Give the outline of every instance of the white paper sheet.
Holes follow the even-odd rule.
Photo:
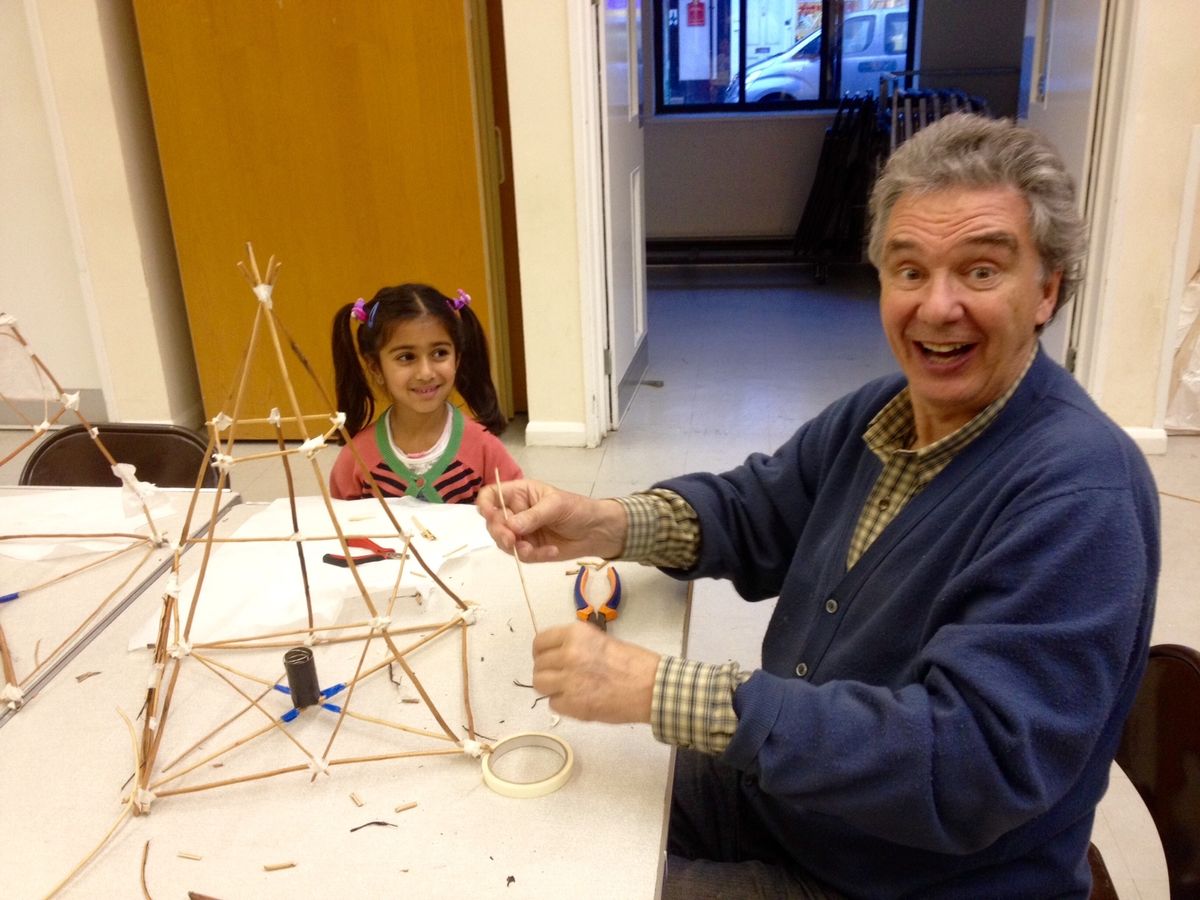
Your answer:
[[[291,507],[287,499],[276,500],[230,535],[250,542],[216,544],[200,589],[200,600],[188,640],[194,644],[307,626],[307,609],[297,547],[303,548],[315,625],[366,621],[370,616],[350,569],[323,562],[325,553],[342,554],[327,510],[322,497],[307,497],[296,500],[301,540],[269,540],[293,535]],[[468,564],[471,551],[495,546],[474,506],[427,504],[405,498],[388,501],[401,526],[413,534],[412,543],[430,568],[437,572]],[[443,621],[454,613],[455,607],[411,557],[405,567],[392,617]],[[399,552],[404,544],[378,503],[373,500],[333,501],[334,511],[347,537],[368,536],[382,547]],[[382,616],[393,591],[400,568],[400,560],[385,560],[358,565],[358,573]],[[131,634],[129,650],[143,649],[155,642],[159,622],[157,614]],[[180,585],[180,617],[185,622],[196,592],[197,578],[193,576]],[[432,541],[422,538],[411,522],[413,514],[436,536]],[[203,553],[203,547],[194,547],[189,553]],[[370,551],[354,549],[356,557]]]
[[[73,534],[132,533],[149,536],[149,527],[139,505],[134,514],[127,514],[123,506],[123,488],[72,488],[68,490],[43,490],[7,495],[0,504],[0,534]],[[100,552],[129,544],[129,538],[95,538],[81,539],[47,538],[0,541],[0,555],[22,560],[37,560]],[[162,502],[150,510],[157,523],[171,515],[175,503],[186,502],[186,495],[174,497],[159,493]]]

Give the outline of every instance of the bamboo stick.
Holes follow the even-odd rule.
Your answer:
[[[314,625],[311,591],[302,544],[297,542],[296,547],[303,585],[306,606],[308,627],[311,631]],[[300,533],[296,500],[292,473],[286,453],[280,458],[285,474],[293,532]],[[277,423],[275,427],[278,446],[282,450],[286,449],[281,424]],[[275,266],[275,259],[273,255],[268,265],[269,275]]]
[[[229,745],[211,753],[192,765],[172,775],[161,778],[150,786],[150,790],[157,791],[158,787],[185,776],[196,769],[217,758],[243,745],[268,732],[273,728],[273,724],[269,723],[258,730],[242,737]]]
[[[124,589],[145,563],[155,548],[150,545],[141,559],[134,568],[68,636],[48,655],[44,661],[36,666],[25,679],[26,683],[32,679],[43,666],[52,660],[87,627],[94,618],[99,615],[115,596]]]
[[[197,748],[234,722],[255,706],[251,701],[237,713],[219,725],[179,754],[169,763],[161,768],[163,773],[168,771]],[[256,699],[261,700],[273,687],[264,690]]]
[[[460,627],[462,653],[461,658],[463,696],[468,736],[471,740],[475,740],[475,731],[473,715],[470,699],[468,655],[469,654],[467,626],[464,621]]]
[[[290,741],[308,758],[315,761],[313,755],[290,732],[279,719],[263,708],[258,702],[253,700],[218,669],[212,666],[203,657],[196,657],[199,662],[223,680],[246,700],[250,700],[259,711]]]
[[[406,725],[351,711],[347,711],[347,716],[355,719],[409,733],[419,736],[437,740],[447,741],[451,740],[445,735]]]
[[[514,544],[513,557],[515,561],[525,602],[531,618],[533,630],[536,636],[539,630],[524,578],[523,568]],[[495,475],[497,491],[505,521],[510,518],[504,501],[503,490],[498,467],[495,467]]]
[[[326,760],[343,723],[355,690],[356,685],[372,640],[375,635],[376,629],[372,628],[371,632],[363,642],[363,646],[354,675],[348,685],[345,700],[341,703],[336,723],[321,754],[321,759]],[[314,773],[310,781],[315,781],[317,773]]]
[[[16,675],[13,659],[2,624],[0,626],[0,666],[2,666],[3,675],[5,682],[15,687],[19,686]]]

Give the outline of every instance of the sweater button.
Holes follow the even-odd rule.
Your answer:
[[[416,486],[419,488],[423,488],[425,485],[425,479],[422,477],[418,477],[415,481]]]
[[[832,614],[837,612],[839,605],[835,599],[829,598],[825,604],[825,608],[826,612]]]
[[[795,672],[798,677],[802,678],[806,677],[808,671],[808,667],[806,663],[801,662],[795,667]]]

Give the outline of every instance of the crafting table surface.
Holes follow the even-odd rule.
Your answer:
[[[100,852],[64,889],[63,896],[138,896],[144,855],[148,896],[275,897],[324,896],[654,896],[660,883],[672,753],[642,725],[608,725],[556,719],[526,684],[530,681],[532,626],[514,561],[493,547],[451,553],[438,573],[478,614],[465,628],[451,599],[411,575],[391,600],[400,562],[384,561],[358,567],[381,615],[391,602],[389,630],[418,684],[398,666],[384,666],[327,701],[350,710],[333,740],[328,773],[315,775],[307,754],[321,757],[339,719],[336,711],[309,706],[291,723],[272,725],[292,708],[288,697],[269,686],[283,675],[282,655],[292,639],[270,640],[276,646],[234,650],[201,645],[232,636],[266,635],[272,628],[236,597],[218,614],[205,593],[212,584],[228,595],[232,569],[288,629],[295,617],[261,579],[297,556],[296,543],[257,545],[262,553],[249,563],[242,543],[218,544],[207,565],[191,647],[183,648],[173,703],[163,723],[149,815],[127,818]],[[135,760],[131,737],[117,709],[134,719],[146,698],[152,655],[137,646],[161,608],[166,578],[143,593],[0,731],[0,791],[7,825],[0,852],[4,897],[43,897],[97,844],[121,814]],[[567,742],[575,752],[572,776],[558,792],[532,799],[504,798],[483,784],[480,763],[447,739],[422,692],[456,736],[464,737],[470,719],[480,742],[491,743],[522,732],[544,730]],[[688,610],[688,588],[652,569],[618,562],[625,595],[621,614],[609,633],[664,653],[681,653]],[[344,626],[328,635],[366,635],[369,621],[350,571],[323,564],[305,545],[316,618]],[[539,628],[573,620],[571,562],[523,567]],[[319,686],[329,689],[377,666],[387,655],[376,637],[314,646]],[[204,553],[196,546],[182,557],[181,596],[186,600]],[[252,525],[263,508],[242,504],[227,513],[220,528]],[[444,547],[457,525],[446,507],[447,519],[419,513]],[[543,764],[547,750],[504,758],[518,767]],[[406,752],[413,756],[361,762],[352,760]],[[249,780],[288,766],[301,770]],[[426,544],[422,554],[437,559],[437,544]],[[248,780],[217,787],[206,785],[243,777]]]
[[[70,488],[5,486],[0,491],[0,596],[20,593],[16,599],[0,604],[0,619],[11,654],[16,677],[27,702],[84,646],[168,566],[185,521],[193,494],[192,490],[159,489],[153,509],[154,527],[163,542],[156,546],[143,510],[124,508],[122,488]],[[195,535],[206,526],[215,502],[223,510],[239,502],[236,494],[207,490],[200,493],[189,530]],[[0,726],[17,714],[0,703]],[[86,537],[85,535],[124,534],[120,537]],[[60,539],[64,533],[81,536]],[[17,535],[40,535],[34,538],[21,538]]]

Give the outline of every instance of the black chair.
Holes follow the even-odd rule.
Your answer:
[[[99,439],[116,462],[135,465],[138,480],[152,483],[160,487],[194,488],[198,474],[207,457],[208,443],[196,432],[176,425],[131,423],[108,423],[96,425]],[[18,482],[22,485],[61,486],[119,486],[121,482],[82,424],[77,424],[49,434],[39,443],[25,463]],[[201,487],[216,488],[219,472],[209,465]]]
[[[1171,900],[1195,900],[1200,897],[1200,651],[1182,645],[1162,644],[1151,647],[1148,665],[1132,710],[1125,725],[1116,759],[1146,804],[1163,844]],[[1092,900],[1116,900],[1116,894],[1099,850],[1091,844],[1088,855],[1093,875]]]

